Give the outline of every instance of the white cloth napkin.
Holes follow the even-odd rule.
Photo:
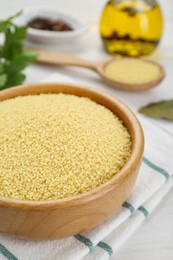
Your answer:
[[[173,185],[172,157],[173,145],[173,138],[163,130],[142,117],[139,114],[138,117],[143,127],[145,138],[145,149],[144,156],[138,179],[132,192],[128,199],[123,204],[119,212],[99,226],[87,232],[63,239],[59,239],[52,241],[28,241],[11,237],[0,233],[0,259],[17,260],[15,259],[24,260],[76,260],[82,259],[89,260],[96,259],[103,260],[108,259],[110,255],[116,253],[119,248],[132,234],[139,226],[151,213],[168,192],[172,189]],[[77,83],[72,79],[61,75],[57,73],[45,80],[48,82],[64,82]]]

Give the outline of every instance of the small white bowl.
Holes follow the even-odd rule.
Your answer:
[[[87,25],[79,18],[65,11],[58,10],[45,7],[32,7],[34,8],[30,8],[24,9],[22,15],[17,18],[16,19],[16,23],[19,25],[27,25],[29,21],[33,19],[34,18],[39,17],[50,18],[56,20],[61,20],[65,22],[70,25],[73,29],[72,31],[50,31],[38,29],[36,29],[28,27],[27,35],[28,39],[39,42],[46,43],[71,43],[71,41],[76,40],[87,31]]]

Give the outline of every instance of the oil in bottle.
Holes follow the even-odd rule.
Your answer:
[[[103,43],[106,50],[110,53],[114,54],[118,54],[128,56],[138,56],[147,55],[151,53],[155,49],[159,42],[161,38],[163,27],[163,21],[161,9],[155,0],[110,0],[106,5],[102,13],[100,23],[100,32]]]

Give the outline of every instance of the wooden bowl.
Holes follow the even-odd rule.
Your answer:
[[[18,96],[24,96],[29,94],[52,93],[59,93],[59,92],[77,95],[87,97],[108,108],[120,118],[130,133],[132,141],[132,152],[129,160],[123,168],[115,176],[105,183],[98,187],[90,191],[80,195],[67,198],[48,201],[28,201],[18,200],[1,197],[0,200],[0,232],[15,235],[15,236],[30,239],[52,239],[70,236],[90,229],[101,223],[118,210],[127,198],[132,189],[136,179],[142,159],[144,144],[144,139],[142,130],[140,124],[135,116],[128,107],[117,99],[107,94],[91,89],[74,85],[67,84],[47,83],[41,83],[24,86],[14,87],[0,92],[0,101]]]

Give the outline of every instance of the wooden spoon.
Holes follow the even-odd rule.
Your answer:
[[[143,82],[135,83],[131,83],[127,82],[119,81],[112,79],[106,74],[105,69],[108,65],[108,64],[116,61],[120,61],[120,59],[133,59],[131,58],[120,58],[112,59],[105,61],[95,62],[84,60],[80,58],[67,54],[59,52],[37,49],[31,49],[39,54],[39,55],[37,59],[37,62],[42,63],[56,65],[67,65],[83,67],[96,71],[107,83],[114,87],[125,90],[132,91],[141,91],[152,88],[153,87],[160,83],[163,79],[165,75],[165,73],[163,67],[157,63],[152,61],[144,60],[140,59],[145,63],[149,63],[152,64],[158,68],[159,70],[158,76],[151,80]]]

